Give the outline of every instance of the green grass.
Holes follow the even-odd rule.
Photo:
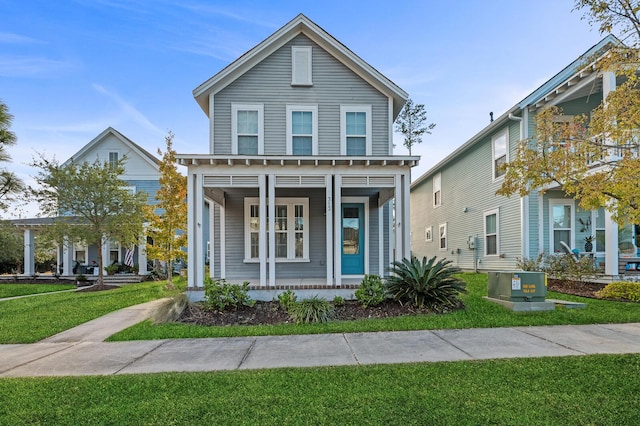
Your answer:
[[[194,373],[184,373],[83,377],[0,379],[0,425],[43,424],[70,425],[202,424],[293,425],[303,424],[384,425],[434,424],[443,425],[586,425],[636,425],[640,416],[640,381],[633,379],[640,376],[640,355],[599,355],[595,356],[369,366]]]
[[[189,325],[177,323],[154,325],[149,321],[142,322],[109,338],[110,341],[161,339],[170,338],[216,337],[330,333],[390,331],[430,329],[451,329],[497,327],[545,325],[613,323],[640,322],[640,304],[600,300],[577,297],[553,292],[549,292],[546,297],[587,303],[587,309],[575,309],[557,308],[553,311],[518,313],[484,299],[487,294],[487,275],[466,273],[461,275],[467,283],[468,293],[461,297],[467,305],[466,309],[443,315],[416,315],[384,319],[373,319],[315,324],[285,324],[277,325],[216,327]]]
[[[76,285],[64,284],[0,284],[0,299],[4,298],[43,293],[60,291],[64,290],[75,289]]]
[[[118,289],[98,292],[71,292],[39,295],[41,296],[0,301],[0,343],[32,343],[119,309],[178,293],[178,290],[170,292],[164,290],[165,281],[158,281],[124,286]],[[184,282],[180,285],[184,289]]]

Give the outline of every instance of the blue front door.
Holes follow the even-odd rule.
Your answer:
[[[364,274],[364,204],[360,203],[344,203],[342,207],[342,274],[347,275],[360,275]]]

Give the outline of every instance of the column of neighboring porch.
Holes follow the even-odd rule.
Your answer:
[[[271,173],[268,177],[268,201],[267,205],[268,209],[268,229],[275,230],[275,203],[276,205],[275,196],[275,175]],[[276,249],[275,232],[269,232],[268,235],[269,257],[268,261],[269,265],[269,286],[274,287],[276,284],[276,275],[275,270],[276,264],[275,257]],[[262,284],[262,272],[261,274],[261,286]]]
[[[73,243],[69,241],[67,237],[64,238],[63,246],[62,259],[63,267],[62,276],[69,276],[73,274],[72,272],[73,266],[72,267],[73,259]]]
[[[618,275],[618,259],[619,255],[618,248],[618,224],[612,220],[612,216],[610,212],[605,209],[605,237],[606,241],[605,246],[605,275]],[[614,72],[603,72],[602,78],[603,88],[603,100],[606,104],[606,99],[609,94],[616,89],[616,76]]]
[[[333,226],[333,204],[332,200],[333,190],[332,186],[333,184],[333,180],[332,175],[326,175],[325,185],[325,212],[326,234],[326,283],[329,287],[334,284],[334,269],[333,271],[334,264],[333,257],[334,249]]]
[[[147,265],[146,241],[146,235],[144,235],[139,238],[138,245],[138,275],[148,275]],[[146,223],[145,228],[146,230]]]
[[[403,229],[404,225],[403,202],[403,195],[402,175],[397,173],[396,177],[394,197],[394,206],[395,212],[394,216],[395,222],[395,254],[394,261],[401,261],[404,257],[404,234]]]
[[[266,195],[266,176],[262,173],[259,177],[259,219],[260,217],[259,226],[259,267],[260,287],[265,287],[267,283],[267,254],[266,256],[267,248],[267,230],[266,221],[262,219],[265,218],[267,213],[266,202],[267,202]],[[271,235],[275,234],[272,230]],[[270,219],[274,218],[272,214]]]
[[[335,189],[333,199],[333,214],[335,226],[334,227],[334,236],[333,240],[334,246],[333,254],[334,264],[334,286],[341,286],[342,282],[342,268],[341,264],[342,244],[342,224],[341,226],[342,218],[341,196],[342,178],[338,173],[334,178]]]
[[[34,245],[35,241],[34,237],[35,231],[32,229],[24,229],[24,275],[35,275],[35,247]]]

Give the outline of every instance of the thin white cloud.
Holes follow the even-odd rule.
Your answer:
[[[219,16],[237,21],[268,28],[275,29],[282,25],[281,23],[277,25],[271,22],[267,22],[263,20],[257,19],[255,17],[260,15],[253,13],[241,13],[235,12],[205,3],[190,3],[186,4],[182,2],[179,2],[174,6],[178,6],[193,12],[200,14],[205,14],[213,16]]]
[[[0,76],[5,77],[51,78],[66,72],[77,67],[74,63],[65,61],[55,60],[38,57],[15,57],[5,56],[0,58]]]
[[[40,44],[44,43],[43,41],[30,37],[18,34],[12,33],[6,33],[0,32],[0,43],[11,44]]]
[[[144,114],[117,94],[108,90],[103,86],[94,83],[93,88],[100,93],[115,102],[121,110],[121,115],[135,122],[145,128],[159,135],[164,135],[166,132],[162,130],[151,122]]]

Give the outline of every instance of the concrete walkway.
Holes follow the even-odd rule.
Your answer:
[[[120,310],[34,344],[14,344],[0,345],[0,377],[108,375],[165,372],[184,372],[295,367],[354,365],[419,362],[458,361],[503,358],[563,356],[602,354],[640,353],[640,323],[569,326],[544,326],[477,329],[390,332],[193,339],[176,339],[106,343],[102,340],[117,332],[149,317],[159,300]]]

